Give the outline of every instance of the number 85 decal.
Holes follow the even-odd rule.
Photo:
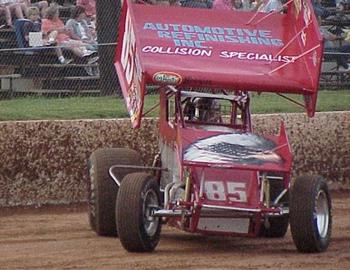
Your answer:
[[[226,201],[228,200],[234,202],[247,202],[246,183],[240,182],[233,182],[213,181],[205,181],[204,186],[204,191],[208,200],[221,201]]]

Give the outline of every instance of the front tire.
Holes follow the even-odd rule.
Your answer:
[[[91,154],[89,161],[90,186],[89,193],[89,219],[91,228],[99,235],[104,236],[117,236],[118,234],[115,223],[115,210],[116,196],[118,192],[118,186],[114,181],[109,174],[109,168],[114,165],[141,165],[141,161],[140,157],[136,151],[130,149],[118,148],[106,148],[104,149],[98,149]],[[119,180],[120,182],[125,175],[136,170],[134,169],[124,169],[115,169],[114,172]]]
[[[332,222],[331,207],[331,199],[326,181],[321,176],[303,176],[298,178],[297,178],[291,190],[290,207],[290,224],[292,237],[298,251],[307,253],[316,252],[321,252],[327,249],[330,242]]]
[[[118,197],[117,196],[116,215],[116,221],[120,240],[123,247],[130,252],[150,252],[154,250],[159,241],[161,229],[161,222],[160,218],[151,216],[152,209],[160,207],[160,199],[159,186],[155,179],[151,175],[144,173],[133,173],[125,176],[121,184]]]

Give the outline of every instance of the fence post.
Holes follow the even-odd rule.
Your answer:
[[[113,43],[117,42],[118,28],[119,22],[119,18],[121,11],[121,0],[104,0],[102,1],[96,1],[97,23],[97,36],[99,44],[108,43]],[[100,78],[100,89],[102,95],[107,95],[116,94],[121,95],[121,92],[119,83],[114,65],[115,53],[116,45],[110,45],[108,46],[99,46],[98,49],[99,58]]]

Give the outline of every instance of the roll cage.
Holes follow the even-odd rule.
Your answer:
[[[221,127],[225,127],[237,130],[246,131],[251,131],[251,121],[249,104],[250,100],[248,93],[237,91],[233,94],[227,94],[223,89],[222,94],[214,94],[205,92],[182,90],[172,86],[167,86],[164,90],[166,93],[166,109],[167,121],[172,121],[178,123],[184,128],[188,127],[200,129],[213,128],[214,126]],[[188,112],[196,108],[190,108],[197,100],[208,100],[215,101],[221,107],[217,111],[220,121],[214,121],[196,116],[196,112]],[[210,110],[210,108],[201,108],[204,110]]]

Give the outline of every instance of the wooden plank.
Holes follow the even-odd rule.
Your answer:
[[[0,79],[14,79],[22,77],[22,75],[20,74],[2,74],[4,75],[0,75]]]

